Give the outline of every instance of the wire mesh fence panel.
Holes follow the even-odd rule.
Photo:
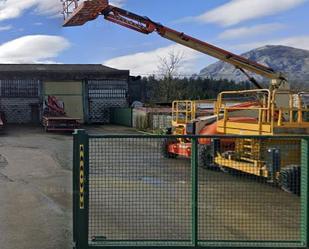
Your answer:
[[[224,139],[200,140],[199,145],[199,201],[198,205],[199,209],[199,241],[224,241],[271,242],[296,242],[301,240],[301,209],[300,186],[300,140],[293,138],[276,139],[234,138]]]
[[[233,246],[302,248],[306,245],[308,238],[308,155],[309,145],[307,140],[296,137],[238,137],[168,136],[82,136],[81,144],[85,144],[85,160],[86,170],[85,205],[80,206],[80,195],[74,198],[75,222],[74,235],[77,239],[79,233],[87,235],[80,241],[91,248],[102,248],[122,245],[130,247],[139,246],[146,248],[153,246],[183,246],[183,248],[220,246],[229,247]],[[75,178],[80,182],[79,173],[74,171]],[[84,219],[85,217],[87,233],[81,233],[85,230]],[[74,157],[77,163],[80,154]],[[89,137],[89,158],[87,152]],[[73,168],[83,170],[82,166]],[[83,145],[74,148],[84,148]]]
[[[161,148],[162,138],[90,138],[89,143],[89,232],[88,236],[91,244],[121,241],[163,241],[167,242],[178,241],[191,241],[191,204],[190,159],[163,158]]]

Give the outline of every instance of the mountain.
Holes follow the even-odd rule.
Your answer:
[[[273,68],[275,71],[284,73],[289,78],[289,82],[302,83],[306,82],[309,86],[309,51],[285,46],[272,46],[268,45],[263,47],[252,50],[246,53],[242,54],[242,56],[251,60],[267,66]],[[204,78],[225,79],[231,80],[236,82],[247,81],[247,77],[233,66],[227,63],[223,62],[217,62],[210,65],[202,70],[199,75]],[[251,74],[256,79],[261,82],[266,82],[268,80],[258,75]]]

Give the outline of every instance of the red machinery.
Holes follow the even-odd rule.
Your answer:
[[[46,131],[74,131],[74,129],[78,129],[80,126],[80,120],[76,118],[71,118],[66,116],[66,114],[64,110],[64,104],[63,102],[58,100],[55,96],[48,96],[47,100],[45,102],[44,110],[44,114],[42,119],[42,123],[45,128]]]
[[[55,96],[48,96],[46,103],[45,101],[46,107],[46,113],[47,111],[48,115],[59,116],[64,116],[65,114],[64,108],[64,104],[63,102],[58,100]]]

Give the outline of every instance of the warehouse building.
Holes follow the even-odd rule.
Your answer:
[[[128,107],[128,93],[129,71],[125,70],[119,70],[101,65],[61,64],[0,64],[0,109],[5,115],[7,123],[39,123],[43,115],[44,103],[48,96],[54,96],[64,103],[66,115],[73,118],[78,118],[84,123],[110,123],[111,119],[111,109],[117,107]]]

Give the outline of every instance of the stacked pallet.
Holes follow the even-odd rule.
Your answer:
[[[43,118],[42,123],[45,128],[46,131],[74,131],[74,130],[79,128],[80,126],[80,121],[79,119],[66,117],[65,116],[59,117],[43,116]]]

